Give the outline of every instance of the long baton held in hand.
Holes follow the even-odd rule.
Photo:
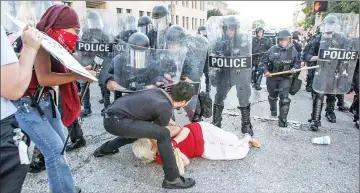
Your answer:
[[[92,70],[96,71],[100,69],[101,68],[104,61],[104,58],[100,56],[96,55],[93,61]],[[83,103],[84,97],[88,90],[91,83],[88,81],[87,80],[86,85],[80,96],[80,100],[82,106]],[[74,126],[71,126],[70,130],[69,131],[63,148],[61,154],[64,155],[65,150],[71,134],[73,131]],[[81,119],[80,117],[79,123],[79,124],[81,123]]]
[[[315,66],[307,67],[304,67],[299,69],[291,70],[284,71],[280,72],[272,73],[270,75],[271,77],[274,76],[285,74],[293,73],[294,72],[298,72],[304,70],[314,69],[319,68],[319,65]]]

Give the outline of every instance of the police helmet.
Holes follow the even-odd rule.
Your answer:
[[[169,27],[165,34],[165,40],[168,42],[177,42],[181,43],[184,39],[186,35],[183,27],[179,25],[173,25]]]
[[[100,14],[98,12],[90,10],[91,11],[88,11],[87,15],[87,19],[96,20],[100,20]]]
[[[293,39],[297,39],[298,41],[300,33],[299,31],[293,31],[292,33],[292,37]]]
[[[200,26],[198,29],[198,33],[200,34],[200,31],[204,31],[208,29],[204,26]]]
[[[334,15],[329,15],[325,17],[323,22],[325,23],[323,24],[335,24],[339,22],[338,18]]]
[[[280,41],[286,39],[290,42],[289,43],[288,45],[290,44],[291,40],[291,34],[289,30],[283,29],[285,30],[280,30],[277,34],[277,44],[280,45]]]
[[[151,18],[149,16],[143,15],[145,16],[140,17],[138,21],[138,27],[146,26],[150,24],[152,24]]]
[[[135,50],[143,50],[147,49],[150,45],[150,42],[148,37],[144,34],[140,32],[136,32],[131,35],[128,40],[128,43],[131,48]]]
[[[263,34],[265,32],[264,28],[260,27],[256,28],[255,32],[258,33],[259,31],[263,31]]]
[[[228,28],[232,29],[236,29],[240,27],[240,24],[238,20],[235,16],[227,16],[223,21],[222,26],[224,34]]]
[[[158,19],[163,17],[167,15],[168,13],[169,15],[169,12],[167,8],[168,7],[166,7],[163,5],[157,5],[153,8],[152,13],[152,18],[154,19]]]

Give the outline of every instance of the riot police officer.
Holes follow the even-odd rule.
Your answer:
[[[153,24],[153,28],[147,35],[150,41],[150,46],[151,48],[155,48],[162,49],[164,45],[163,46],[164,36],[166,31],[169,26],[169,17],[168,19],[169,13],[168,8],[162,5],[158,5],[153,8],[152,13]]]
[[[121,16],[119,19],[120,24],[121,22],[121,29],[119,33],[116,37],[116,39],[119,43],[119,41],[127,42],[129,38],[132,34],[137,32],[138,30],[137,31],[136,17],[132,15],[124,15],[126,16]]]
[[[292,34],[292,42],[295,48],[300,55],[302,50],[299,37],[300,36],[300,32],[298,31],[293,31]]]
[[[207,52],[205,60],[205,63],[202,72],[204,74],[205,78],[205,93],[201,93],[199,96],[196,106],[193,119],[192,118],[192,122],[198,122],[202,121],[202,118],[204,114],[206,114],[205,110],[206,111],[209,111],[211,114],[211,108],[207,109],[203,109],[206,108],[205,104],[202,104],[201,100],[202,101],[209,100],[210,96],[209,97],[210,89],[210,82],[209,73],[208,56],[208,52]],[[200,35],[206,38],[207,38],[207,28],[204,26],[200,26],[198,29],[198,35]]]
[[[88,28],[83,29],[83,33],[79,41],[90,43],[108,43],[112,42],[113,37],[105,32],[102,27],[104,27],[103,22],[99,13],[95,11],[89,11],[87,15]],[[111,53],[100,52],[77,51],[79,58],[79,62],[86,66],[92,63],[96,55],[99,55],[104,58],[104,63],[103,61],[102,69],[99,76],[99,86],[101,90],[102,97],[104,98],[104,107],[106,108],[110,103],[110,93],[106,88],[104,83],[104,79],[107,73],[109,64],[111,59]],[[82,112],[82,117],[87,117],[92,113],[90,99],[90,89],[85,93],[83,104],[84,108]],[[82,83],[81,86],[82,94],[84,91],[86,83]]]
[[[308,49],[304,49],[303,56],[304,61],[307,62],[318,61],[318,55],[321,43],[325,48],[335,44],[343,44],[345,41],[345,37],[340,34],[335,32],[335,26],[339,24],[339,21],[337,17],[333,15],[328,15],[323,22],[324,28],[324,32],[317,35],[310,43],[309,41]],[[321,126],[321,113],[323,105],[323,99],[325,95],[327,96],[326,101],[326,110],[325,108],[326,113],[325,115],[329,122],[334,123],[336,122],[336,116],[334,111],[336,98],[335,94],[330,94],[318,93],[313,91],[314,95],[311,119],[309,119],[310,127],[313,131],[317,131],[319,126]],[[325,79],[323,81],[327,82]]]
[[[255,29],[256,37],[253,38],[252,43],[252,70],[252,77],[253,87],[257,90],[261,90],[260,86],[263,75],[263,74],[260,67],[259,69],[259,63],[261,59],[264,54],[271,46],[271,45],[268,39],[264,37],[265,30],[261,27]]]
[[[143,33],[147,35],[150,31],[152,28],[152,22],[150,17],[145,15],[143,16],[141,16],[138,20],[138,28],[139,32]]]
[[[250,103],[249,99],[251,94],[251,69],[241,69],[241,70],[229,68],[221,68],[216,70],[214,79],[211,84],[216,87],[216,91],[213,108],[213,124],[216,126],[221,127],[222,117],[222,112],[224,108],[224,101],[228,93],[233,86],[236,86],[238,100],[242,117],[242,127],[241,129],[242,133],[246,133],[253,135],[252,125],[250,118]],[[213,53],[221,57],[230,57],[243,56],[250,57],[251,51],[251,44],[246,37],[244,38],[245,35],[240,33],[240,22],[237,17],[238,16],[226,16],[222,21],[221,19],[222,34],[217,41],[213,49]]]
[[[316,69],[309,69],[308,71],[307,69],[306,83],[305,90],[308,92],[312,92],[312,86],[315,70]],[[320,28],[320,26],[317,27],[317,28],[314,36],[308,37],[310,38],[307,44],[304,48],[303,52],[308,54],[310,46],[312,45],[311,43],[317,36],[321,35]],[[316,61],[307,61],[309,62],[305,62],[308,67],[314,66],[318,65],[316,63]],[[317,55],[319,53],[313,53]],[[314,49],[317,50],[319,49]]]
[[[261,66],[263,67],[264,73],[267,78],[266,85],[267,83],[267,89],[269,93],[268,99],[270,106],[271,115],[276,117],[277,113],[277,98],[280,97],[279,104],[279,110],[278,123],[279,127],[287,127],[287,117],[290,106],[291,101],[289,97],[289,90],[292,82],[290,74],[276,76],[272,77],[270,73],[280,72],[293,69],[297,69],[301,67],[301,63],[300,59],[299,54],[291,43],[291,33],[287,30],[280,30],[277,35],[277,45],[272,46],[266,53],[263,57],[261,61]]]

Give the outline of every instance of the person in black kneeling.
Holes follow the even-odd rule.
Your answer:
[[[195,184],[195,180],[181,176],[180,176],[174,155],[171,141],[170,132],[166,127],[169,123],[173,109],[177,109],[182,108],[188,104],[194,94],[194,89],[191,84],[185,82],[181,82],[172,86],[168,93],[162,89],[156,88],[144,90],[123,96],[119,98],[104,111],[104,127],[107,132],[114,135],[132,139],[148,138],[157,140],[157,143],[161,159],[164,164],[163,168],[165,174],[165,178],[162,184],[162,188],[173,189],[184,189],[193,187]]]

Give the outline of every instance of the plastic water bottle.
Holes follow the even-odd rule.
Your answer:
[[[310,141],[312,141],[312,143],[316,144],[320,144],[327,145],[331,143],[331,138],[328,136],[323,136],[325,137],[320,137],[314,138]]]

